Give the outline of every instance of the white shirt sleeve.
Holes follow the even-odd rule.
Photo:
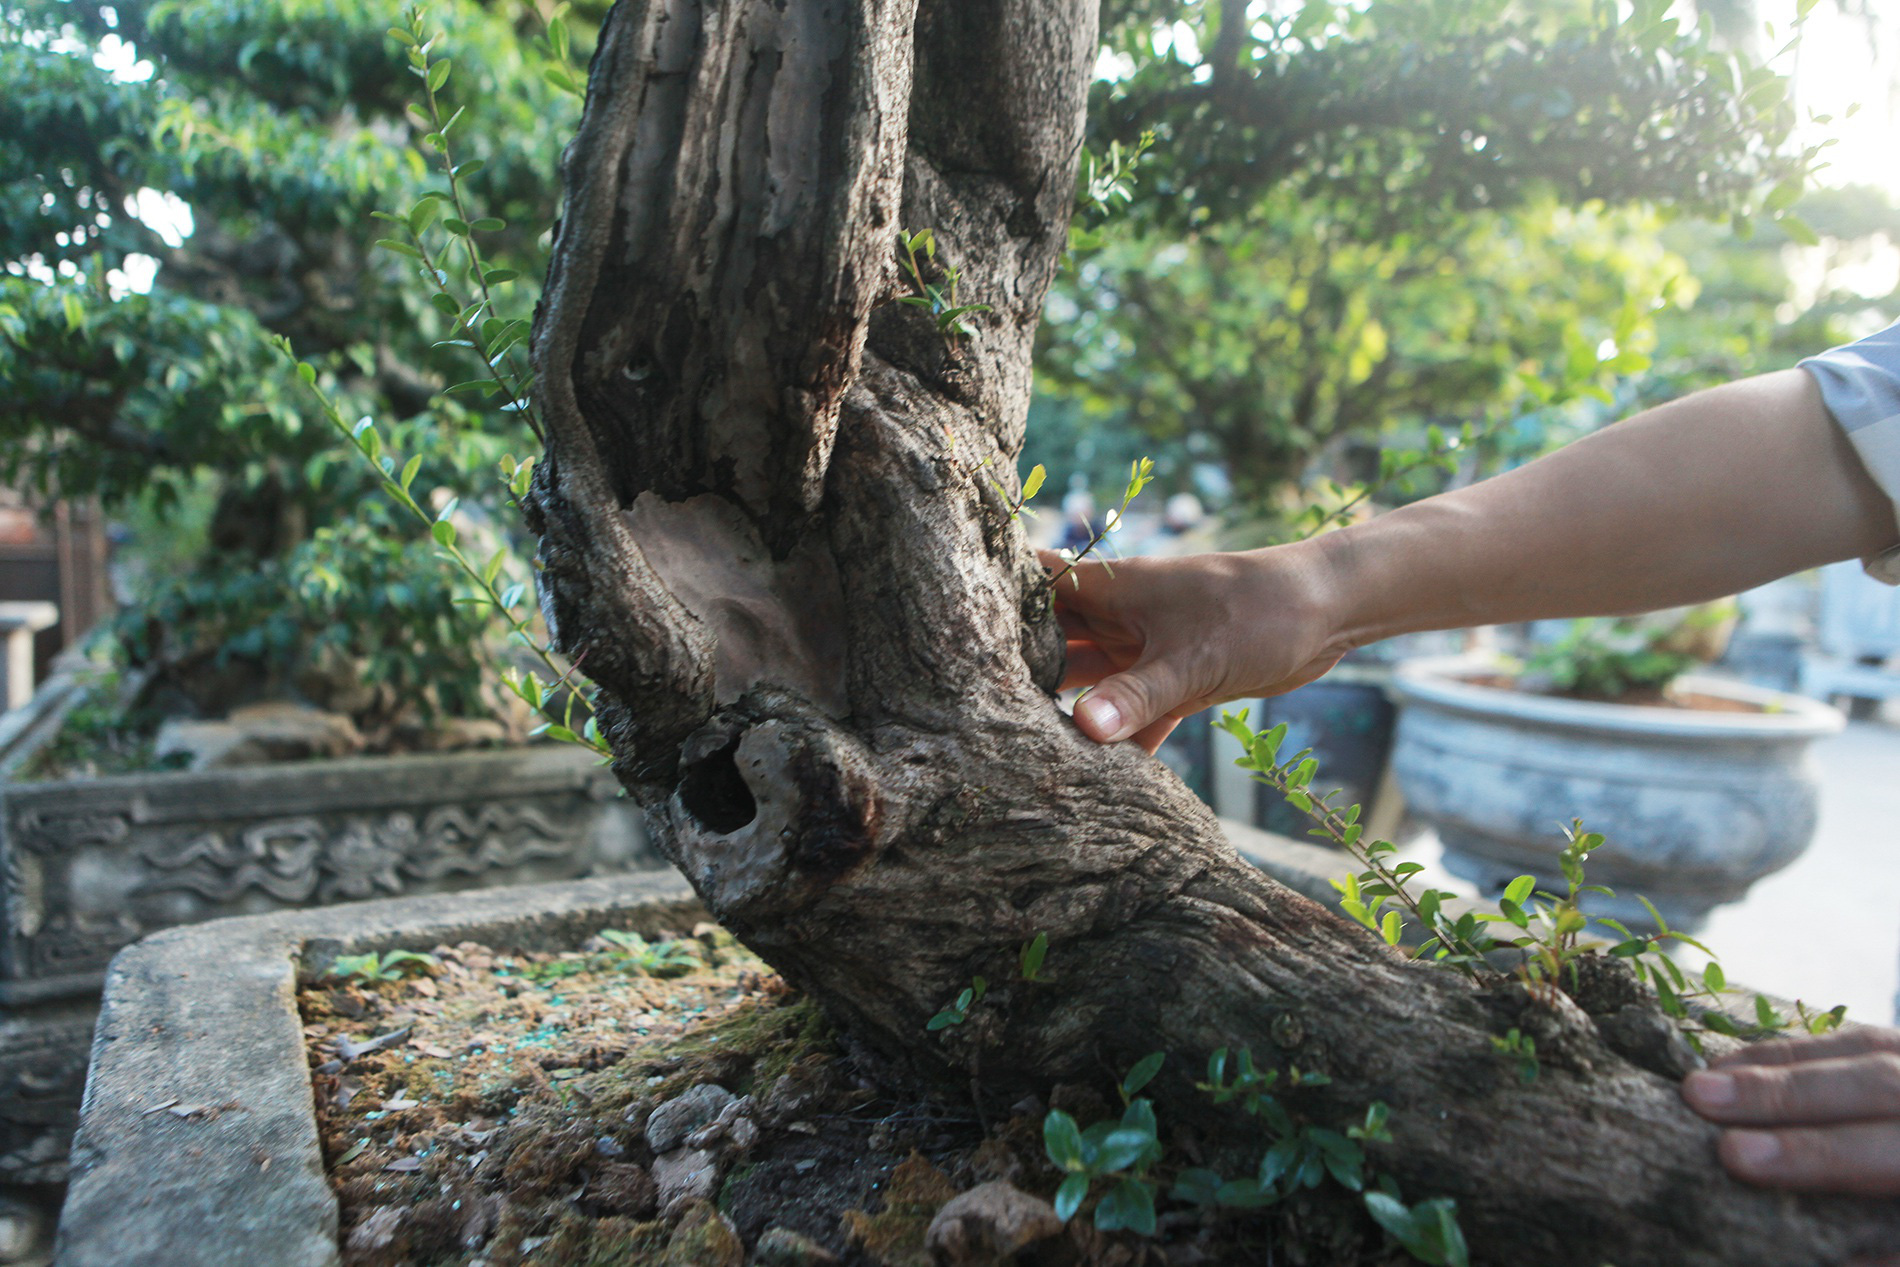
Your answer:
[[[1857,342],[1830,350],[1798,363],[1818,384],[1826,407],[1850,440],[1869,473],[1896,506],[1896,515],[1900,518],[1900,322]],[[1900,584],[1900,545],[1863,561],[1867,573],[1889,584]]]

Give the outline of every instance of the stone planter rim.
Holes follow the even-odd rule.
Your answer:
[[[380,754],[356,754],[340,757],[316,757],[241,765],[221,766],[202,770],[180,769],[150,769],[103,775],[79,775],[8,781],[8,786],[35,791],[57,791],[81,787],[107,792],[136,787],[155,779],[186,787],[198,781],[236,783],[270,780],[287,774],[318,773],[347,777],[355,774],[418,767],[458,759],[510,757],[518,761],[548,760],[548,754],[565,754],[569,746],[551,741],[444,751],[415,751]],[[581,774],[587,773],[588,767],[578,767]]]
[[[1404,661],[1395,670],[1391,689],[1401,704],[1420,704],[1480,718],[1595,732],[1605,737],[1663,742],[1675,741],[1812,739],[1836,733],[1845,727],[1845,717],[1830,705],[1801,696],[1712,676],[1685,674],[1679,684],[1695,693],[1773,707],[1775,711],[1741,712],[1665,708],[1564,698],[1481,685],[1466,679],[1500,671],[1495,660],[1470,656],[1450,656]]]

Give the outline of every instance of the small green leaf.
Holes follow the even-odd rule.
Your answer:
[[[450,76],[451,59],[444,58],[430,66],[426,80],[428,88],[432,92],[440,91]]]
[[[506,221],[497,217],[488,216],[476,219],[469,227],[472,231],[491,232],[502,230],[506,227]]]
[[[1086,1198],[1090,1183],[1089,1176],[1084,1173],[1076,1173],[1068,1176],[1058,1188],[1053,1205],[1057,1217],[1065,1223],[1072,1217]]]
[[[484,284],[497,285],[512,281],[518,278],[520,274],[517,270],[506,268],[494,268],[486,271],[483,275]]]
[[[1207,1168],[1190,1168],[1180,1171],[1169,1194],[1174,1201],[1203,1206],[1211,1206],[1218,1203],[1220,1189],[1223,1182],[1218,1172]]]
[[[1029,981],[1036,981],[1046,955],[1048,943],[1046,934],[1039,931],[1032,940],[1024,945],[1020,953],[1020,967],[1022,979]]]
[[[1381,933],[1383,938],[1388,945],[1396,946],[1400,941],[1402,930],[1402,918],[1398,911],[1394,910],[1386,912],[1381,927]]]
[[[375,245],[389,251],[418,260],[422,259],[421,251],[407,243],[391,239],[377,239]]]
[[[1084,1167],[1082,1137],[1073,1118],[1062,1110],[1051,1110],[1045,1117],[1043,1132],[1046,1154],[1055,1165],[1067,1171],[1081,1171]]]
[[[1780,217],[1775,221],[1790,238],[1799,244],[1810,246],[1818,245],[1820,240],[1815,230],[1804,219],[1792,214],[1787,214]]]
[[[1534,890],[1536,882],[1532,875],[1520,875],[1511,881],[1506,887],[1503,895],[1504,899],[1521,907]]]
[[[1110,1190],[1097,1207],[1094,1219],[1096,1228],[1104,1232],[1126,1230],[1141,1236],[1153,1236],[1156,1225],[1152,1184],[1132,1177],[1123,1180]]]
[[[456,538],[456,531],[454,525],[447,522],[439,521],[431,525],[431,535],[437,544],[444,547],[452,546]]]
[[[1101,1142],[1096,1160],[1091,1169],[1097,1174],[1108,1174],[1127,1169],[1139,1162],[1154,1144],[1154,1136],[1138,1130],[1118,1129],[1108,1133]]]
[[[1163,1066],[1165,1059],[1165,1052],[1156,1051],[1143,1058],[1133,1066],[1121,1084],[1121,1090],[1124,1096],[1133,1096],[1149,1084]]]
[[[1660,914],[1656,907],[1645,896],[1638,894],[1637,899],[1644,907],[1661,933],[1668,934],[1671,930],[1667,922]]]

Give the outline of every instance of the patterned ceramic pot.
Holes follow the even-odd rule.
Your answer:
[[[1438,830],[1449,869],[1493,894],[1517,874],[1534,874],[1546,888],[1560,882],[1561,827],[1577,817],[1607,840],[1589,863],[1589,878],[1617,891],[1615,899],[1597,899],[1593,909],[1631,923],[1649,923],[1635,895],[1647,896],[1673,927],[1697,928],[1715,906],[1739,899],[1755,881],[1790,864],[1810,845],[1817,819],[1817,781],[1808,759],[1811,743],[1845,725],[1840,712],[1807,698],[1711,678],[1683,678],[1678,688],[1689,695],[1733,702],[1741,708],[1669,708],[1570,700],[1477,683],[1496,668],[1467,658],[1408,661],[1395,674],[1394,691],[1402,709],[1392,763],[1409,810]]]

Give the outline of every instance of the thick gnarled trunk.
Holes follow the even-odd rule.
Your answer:
[[[1247,1120],[1217,1114],[1188,1078],[1215,1046],[1250,1046],[1260,1061],[1329,1073],[1308,1107],[1335,1120],[1387,1101],[1397,1142],[1375,1153],[1411,1197],[1454,1195],[1481,1262],[1819,1265],[1900,1237],[1900,1218],[1866,1204],[1773,1196],[1732,1184],[1713,1161],[1713,1130],[1685,1112],[1672,1080],[1641,1067],[1643,1018],[1623,1011],[1595,1020],[1564,995],[1545,1000],[1412,963],[1238,860],[1207,810],[1166,770],[1128,745],[1104,750],[1082,739],[1052,701],[1063,654],[1040,572],[992,479],[1011,487],[1029,395],[1031,343],[1043,296],[1064,247],[1086,86],[1095,55],[1092,0],[622,0],[603,33],[581,131],[566,159],[567,208],[535,337],[536,379],[550,434],[529,507],[542,544],[547,613],[559,644],[602,689],[602,726],[664,849],[726,923],[903,1077],[1009,1093],[1122,1069],[1156,1048],[1174,1057],[1156,1088],[1164,1116],[1239,1135]],[[896,234],[930,228],[961,277],[959,301],[986,305],[968,337],[946,339],[927,312],[897,302]],[[1545,1075],[1526,1086],[1489,1041],[1513,1025],[1537,1035]],[[930,1034],[924,1024],[977,974],[993,984],[966,1024]],[[1044,982],[1018,980],[1017,947],[1040,932],[1050,940]]]

